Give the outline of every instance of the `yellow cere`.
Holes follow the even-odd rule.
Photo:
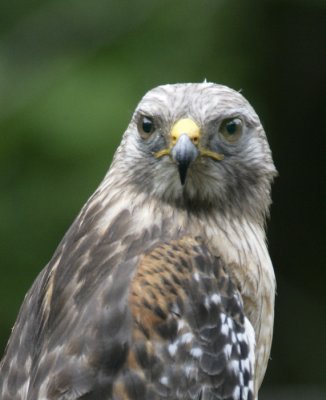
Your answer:
[[[185,119],[181,119],[175,123],[171,131],[172,144],[174,145],[182,134],[186,134],[191,139],[194,144],[197,144],[199,140],[201,134],[200,129],[196,123],[193,120],[189,118],[183,118]]]
[[[207,149],[202,148],[199,144],[199,140],[201,135],[201,132],[199,127],[192,119],[188,118],[184,118],[177,121],[173,126],[170,134],[171,140],[171,147],[163,149],[153,154],[157,158],[159,158],[166,155],[170,155],[171,149],[176,143],[182,134],[186,134],[190,138],[194,145],[198,146],[200,156],[206,156],[219,161],[224,159],[224,155]]]

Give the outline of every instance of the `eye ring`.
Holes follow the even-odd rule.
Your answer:
[[[243,121],[238,117],[233,118],[225,119],[221,124],[219,130],[219,132],[223,139],[224,139],[229,143],[235,143],[239,140],[242,135],[243,131]]]
[[[137,128],[140,136],[145,140],[149,138],[155,130],[155,125],[152,117],[142,115],[139,119],[137,124]]]

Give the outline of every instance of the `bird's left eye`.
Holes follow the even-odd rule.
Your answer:
[[[223,138],[230,143],[234,143],[241,137],[243,129],[243,123],[241,119],[239,118],[233,118],[231,119],[227,119],[223,121],[220,127],[219,131]]]
[[[152,117],[142,116],[139,120],[137,125],[140,136],[144,139],[148,139],[154,131],[155,129],[155,127]]]

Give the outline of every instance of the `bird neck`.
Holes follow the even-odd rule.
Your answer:
[[[182,235],[189,235],[193,237],[202,236],[212,252],[218,256],[222,254],[228,264],[235,265],[239,268],[247,268],[249,263],[265,264],[269,257],[266,245],[264,223],[260,220],[254,220],[249,216],[243,215],[238,217],[234,215],[229,215],[213,209],[200,211],[193,211],[189,209],[180,207],[174,207],[144,193],[138,193],[131,187],[124,186],[124,191],[114,189],[118,184],[112,185],[105,179],[88,203],[83,214],[88,215],[94,204],[100,204],[101,210],[97,217],[92,218],[99,230],[103,232],[107,230],[117,215],[124,210],[128,210],[131,219],[128,234],[135,234],[147,231],[155,230],[157,239],[170,240]]]

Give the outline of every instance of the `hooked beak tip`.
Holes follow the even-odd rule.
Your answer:
[[[172,149],[171,153],[173,160],[177,163],[179,172],[180,179],[182,186],[184,185],[186,180],[188,169],[190,165],[199,155],[199,151],[190,138],[187,134],[182,134],[178,139],[175,145]]]

